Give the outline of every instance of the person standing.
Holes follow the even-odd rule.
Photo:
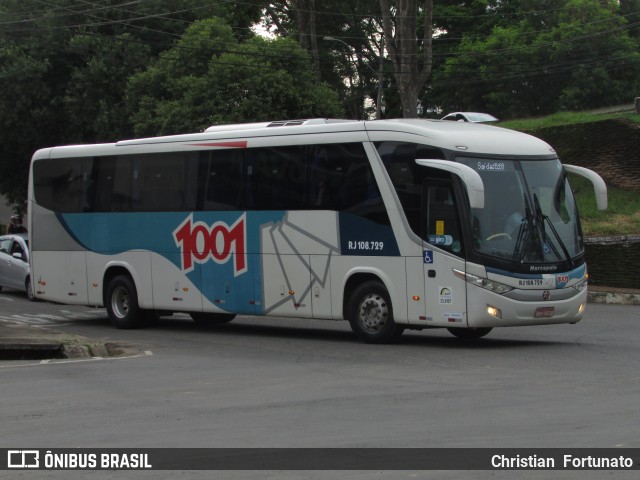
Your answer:
[[[11,220],[6,230],[6,234],[27,233],[27,229],[23,226],[22,221],[22,215],[18,214],[14,214],[11,216]]]

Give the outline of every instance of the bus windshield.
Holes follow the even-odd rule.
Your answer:
[[[465,157],[456,159],[477,171],[483,180],[485,191],[485,209],[472,209],[471,217],[473,237],[473,246],[477,253],[523,264],[533,264],[570,262],[583,252],[583,242],[574,199],[567,177],[558,159],[542,160],[519,160],[476,158]]]

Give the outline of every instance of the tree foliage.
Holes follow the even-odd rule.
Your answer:
[[[200,0],[159,0],[155,2],[132,2],[124,4],[117,0],[97,3],[80,0],[60,0],[52,3],[35,0],[1,0],[0,5],[0,89],[1,93],[0,126],[3,130],[3,141],[0,145],[0,190],[10,201],[21,205],[26,195],[29,161],[34,151],[39,148],[70,143],[105,141],[131,135],[133,130],[127,118],[124,90],[129,76],[148,65],[153,57],[173,43],[190,23],[201,16],[221,11],[221,7],[203,7]]]
[[[212,124],[341,115],[341,108],[336,94],[325,86],[316,84],[313,66],[308,54],[293,40],[280,38],[271,40],[255,37],[241,43],[235,41],[229,26],[222,19],[212,18],[196,22],[190,27],[175,47],[163,53],[158,61],[149,69],[132,77],[128,91],[128,100],[133,112],[133,120],[136,135],[159,135],[200,130]]]
[[[576,110],[632,101],[629,92],[637,91],[640,86],[640,60],[637,41],[629,36],[627,19],[617,13],[617,2],[585,0],[549,0],[546,14],[521,11],[514,24],[494,26],[490,35],[483,37],[464,37],[456,51],[448,57],[434,79],[431,100],[448,110],[486,110],[503,118],[544,114],[562,110]],[[533,5],[523,1],[522,9],[530,9]]]

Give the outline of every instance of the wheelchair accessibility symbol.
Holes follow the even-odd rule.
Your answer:
[[[433,262],[433,251],[429,250],[424,250],[423,253],[423,259],[425,264],[432,264]]]

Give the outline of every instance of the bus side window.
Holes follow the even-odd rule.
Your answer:
[[[135,196],[134,209],[138,211],[182,211],[185,203],[185,172],[187,163],[184,153],[177,153],[150,154],[140,155],[134,163],[134,188]]]
[[[52,211],[70,213],[83,211],[83,204],[85,200],[85,183],[83,171],[83,158],[61,158],[37,162],[34,167],[34,189],[37,202]]]
[[[242,178],[244,150],[233,150],[202,152],[200,167],[201,183],[198,205],[203,210],[239,210],[242,206]]]
[[[131,169],[132,163],[130,158],[125,156],[104,157],[94,163],[92,173],[92,184],[95,190],[94,204],[93,211],[102,212],[107,212],[128,211],[131,207],[131,176],[132,178]]]
[[[341,210],[342,206],[340,195],[340,191],[345,180],[345,175],[347,168],[347,163],[348,153],[343,150],[344,146],[340,145],[320,145],[313,148],[310,155],[309,164],[309,185],[308,192],[310,209],[331,210],[337,211]]]
[[[304,151],[302,147],[282,147],[251,149],[247,151],[246,184],[246,208],[258,210],[301,210],[305,208],[305,192],[306,170]]]
[[[331,144],[314,146],[311,152],[309,162],[309,208],[342,211],[363,217],[380,224],[389,225],[389,219],[367,156],[361,143],[350,143],[348,144]]]

